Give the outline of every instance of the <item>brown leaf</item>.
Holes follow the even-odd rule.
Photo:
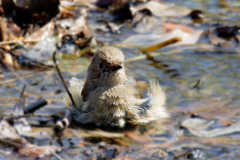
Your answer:
[[[69,11],[62,7],[60,7],[60,12],[59,19],[70,18],[74,17],[75,15],[73,12]]]
[[[76,19],[74,23],[67,32],[63,35],[62,40],[64,42],[65,37],[69,37],[70,36],[74,38],[74,42],[79,45],[82,46],[82,45],[86,45],[86,43],[89,43],[91,38],[92,38],[92,33],[89,27],[87,22],[88,12],[89,9],[85,8],[81,10],[81,16],[77,19]],[[68,39],[70,38],[65,38]]]
[[[174,28],[178,27],[185,32],[190,33],[191,34],[195,32],[196,31],[192,28],[191,27],[182,25],[170,23],[162,23],[163,26],[168,29],[171,30],[176,29]]]
[[[213,121],[209,122],[206,120],[194,118],[190,118],[192,119],[187,119],[182,122],[181,125],[182,127],[187,128],[190,132],[196,136],[201,137],[215,137],[220,136],[237,132],[240,132],[240,122],[235,123],[228,127],[212,129],[213,130],[204,130],[210,127],[209,126],[213,124]]]
[[[18,149],[19,154],[21,155],[32,156],[38,158],[36,157],[41,157],[47,155],[52,155],[52,151],[56,152],[61,150],[62,148],[58,146],[37,146],[30,144],[27,145],[22,147]]]
[[[181,38],[181,41],[167,46],[173,46],[192,45],[197,43],[203,31],[201,30],[197,30],[193,33],[190,34],[190,33],[185,32],[179,28],[176,28],[171,31],[164,34],[155,34],[157,33],[149,34],[144,34],[134,35],[127,38],[120,43],[122,45],[133,47],[146,48],[150,46],[153,46],[153,49],[150,50],[156,49],[165,45],[167,45],[164,43],[168,42],[167,44],[173,40],[175,40],[173,42],[179,41]],[[175,38],[178,37],[180,38]]]
[[[146,3],[143,5],[137,7],[136,10],[132,11],[134,16],[138,11],[146,10],[150,11],[153,15],[160,17],[183,17],[188,15],[189,13],[190,15],[191,10],[184,8],[177,7],[171,4],[169,4],[161,2],[153,1],[149,1],[151,2]]]

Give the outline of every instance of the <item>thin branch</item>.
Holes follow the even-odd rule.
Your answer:
[[[0,51],[3,53],[7,52],[8,53],[11,55],[13,55],[11,56],[17,59],[19,59],[21,57],[13,52],[13,51],[5,49],[6,48],[0,47]]]
[[[0,143],[4,143],[15,147],[18,148],[19,148],[24,144],[19,143],[9,140],[0,138]]]
[[[13,115],[9,116],[4,116],[0,118],[2,121],[2,119],[5,120],[10,120],[23,118],[32,117],[53,117],[51,115],[37,114],[27,114],[23,115],[15,115],[17,116]]]
[[[72,103],[75,108],[75,103],[73,99],[72,95],[69,91],[66,83],[64,80],[59,68],[58,69],[58,65],[57,65],[55,56],[57,52],[56,50],[53,54],[53,61],[54,63],[59,76],[67,92],[68,96],[69,96]]]
[[[19,103],[20,101],[23,96],[25,91],[26,85],[24,85],[19,98]]]
[[[63,160],[58,154],[51,149],[50,150],[55,157],[59,160]]]
[[[177,50],[172,50],[164,52],[155,52],[151,53],[151,57],[153,57],[166,54],[173,54],[181,52],[183,50],[175,49]],[[144,54],[142,55],[136,56],[129,58],[123,61],[128,62],[137,61],[146,59],[148,55]]]
[[[12,78],[14,79],[10,79],[3,81],[0,82],[0,86],[2,84],[14,82],[15,81],[19,79],[17,78]],[[22,78],[29,78],[34,76],[44,74],[41,72],[38,73],[30,74],[22,76]]]
[[[26,107],[24,108],[24,112],[25,114],[30,113],[32,113],[41,108],[45,106],[45,104],[46,106],[48,102],[44,99],[42,99],[37,101],[33,103],[32,103]]]
[[[0,42],[0,46],[9,45],[19,43],[36,43],[40,41],[40,39],[32,39],[34,40],[30,40],[16,41],[8,41]]]
[[[197,82],[196,83],[196,84],[193,85],[192,88],[199,88],[200,80],[199,78]]]

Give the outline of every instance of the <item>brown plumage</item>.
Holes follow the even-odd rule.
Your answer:
[[[126,75],[124,65],[124,56],[121,50],[117,49],[117,48],[108,46],[98,49],[94,56],[91,64],[88,69],[88,75],[85,83],[73,77],[70,81],[70,90],[77,107],[73,107],[68,96],[65,97],[65,99],[67,106],[71,111],[74,119],[81,123],[95,123],[98,125],[105,125],[120,126],[120,127],[124,126],[126,122],[135,123],[145,123],[160,118],[170,117],[164,106],[165,104],[165,95],[158,82],[154,81],[150,81],[150,85],[147,98],[142,99],[142,89],[135,79]]]

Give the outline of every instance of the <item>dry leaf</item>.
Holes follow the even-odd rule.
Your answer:
[[[194,118],[190,118],[192,119],[187,119],[181,123],[181,126],[188,129],[190,132],[196,136],[201,137],[215,137],[220,136],[237,132],[240,132],[240,122],[235,123],[228,127],[212,129],[213,130],[205,130],[211,125],[214,123],[213,121],[209,122],[206,120]]]
[[[49,141],[52,137],[46,132],[33,132],[30,125],[29,124],[25,118],[20,118],[18,119],[14,119],[14,127],[17,131],[19,135],[24,136],[31,137],[37,139],[49,139]],[[13,116],[20,116],[24,115],[24,110],[23,110],[25,103],[25,99],[23,95],[23,93],[25,89],[25,87],[24,87],[19,100],[14,107],[13,114]]]
[[[179,28],[183,31],[188,33],[191,34],[195,32],[196,31],[192,28],[191,27],[178,24],[168,23],[162,23],[162,25],[166,28],[170,30],[172,30],[178,27]]]
[[[139,6],[136,8],[132,8],[132,11],[133,15],[137,14],[135,13],[143,10],[147,10],[151,12],[154,16],[163,17],[183,17],[188,15],[189,13],[190,15],[191,10],[184,8],[177,7],[171,4],[168,4],[160,2],[155,1],[151,1],[147,3],[146,3],[143,5]]]
[[[42,157],[46,155],[52,155],[52,152],[56,152],[61,150],[61,147],[57,146],[37,146],[29,144],[27,145],[22,147],[18,149],[18,153],[21,155],[32,156],[36,158],[38,157]]]
[[[17,133],[16,129],[11,126],[7,121],[3,120],[1,120],[0,123],[0,138],[3,139],[8,139],[16,141],[22,139],[18,133]]]
[[[75,15],[73,12],[69,11],[62,7],[59,7],[60,11],[60,15],[59,16],[58,15],[59,19],[70,18],[74,17]]]
[[[69,36],[72,37],[73,40],[71,40],[80,46],[85,46],[88,42],[89,44],[91,37],[92,39],[92,34],[87,22],[88,12],[89,9],[85,8],[84,7],[81,11],[81,16],[77,19],[75,21],[68,31],[62,36],[62,42],[64,43],[66,38],[66,40],[70,39],[68,38]]]
[[[174,44],[169,45],[169,47],[172,46],[191,45],[196,44],[198,41],[203,31],[201,30],[197,30],[193,33],[192,34],[184,32],[179,28],[178,27],[173,30],[172,31],[165,34],[159,34],[153,33],[155,34],[136,35],[129,37],[120,43],[122,45],[129,46],[133,47],[144,48],[158,44],[169,40],[173,38],[178,37],[182,39],[183,40]]]

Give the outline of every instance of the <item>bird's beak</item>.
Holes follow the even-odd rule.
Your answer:
[[[122,68],[122,66],[120,65],[116,65],[112,67],[112,71],[116,71]]]

